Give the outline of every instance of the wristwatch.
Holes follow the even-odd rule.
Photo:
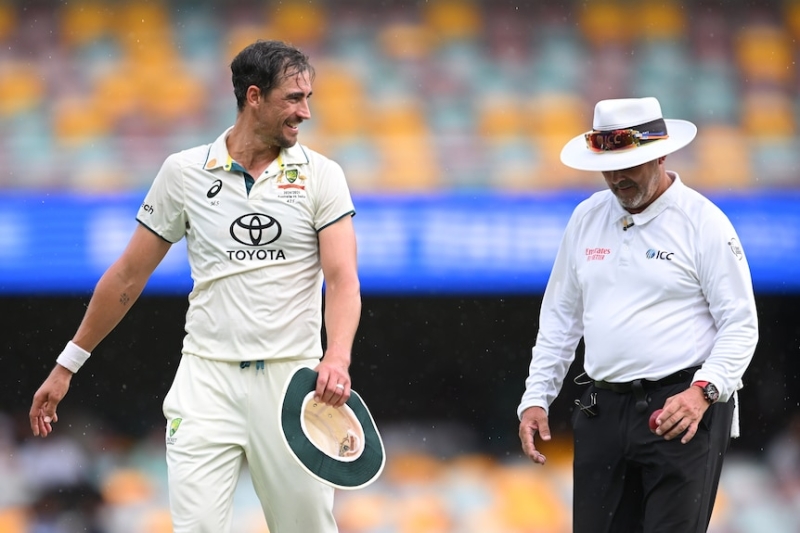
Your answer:
[[[695,381],[692,386],[700,387],[703,392],[704,397],[706,401],[710,404],[715,403],[719,398],[719,392],[717,388],[714,384],[707,381]]]

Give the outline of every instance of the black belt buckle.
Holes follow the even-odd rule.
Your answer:
[[[574,404],[589,418],[591,418],[598,415],[596,396],[597,398],[597,392],[590,392],[590,405],[584,405],[580,399],[574,399]]]

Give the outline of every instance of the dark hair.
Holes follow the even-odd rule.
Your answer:
[[[247,90],[251,85],[255,85],[265,94],[286,77],[306,72],[310,74],[313,81],[314,69],[310,64],[308,56],[296,48],[280,41],[268,40],[258,40],[238,53],[231,63],[232,81],[239,112],[244,108]]]

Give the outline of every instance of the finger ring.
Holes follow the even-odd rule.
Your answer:
[[[343,389],[345,388],[343,384],[340,383],[336,385],[336,388]]]

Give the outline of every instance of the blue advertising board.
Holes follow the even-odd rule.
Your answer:
[[[564,229],[573,207],[589,194],[586,190],[518,195],[491,193],[457,193],[411,196],[356,196],[357,215],[354,219],[359,241],[359,265],[363,294],[412,295],[461,294],[513,295],[542,293]],[[0,193],[0,294],[78,294],[91,292],[100,275],[123,250],[136,224],[135,217],[143,195],[84,196],[72,194]],[[737,230],[751,266],[757,293],[800,293],[800,191],[750,191],[746,194],[721,194],[710,196],[729,216]],[[150,294],[187,294],[192,287],[184,244],[178,243],[170,251],[151,279],[145,291]]]

